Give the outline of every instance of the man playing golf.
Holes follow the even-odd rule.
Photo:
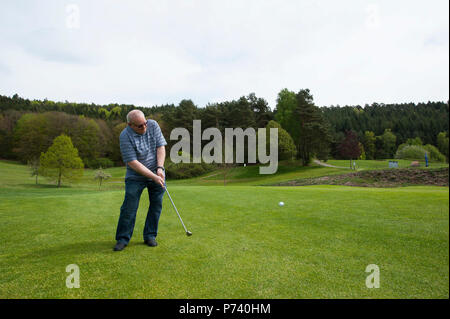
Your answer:
[[[120,148],[123,161],[127,165],[125,180],[125,197],[120,210],[120,214],[116,234],[116,244],[113,251],[121,251],[128,245],[133,233],[140,197],[145,187],[148,191],[150,204],[147,215],[143,235],[144,243],[152,247],[157,246],[156,238],[157,234],[159,218],[161,213],[163,196],[165,191],[165,175],[164,166],[166,141],[157,122],[153,120],[146,120],[145,115],[139,110],[132,110],[127,115],[127,120],[128,126],[120,133]]]

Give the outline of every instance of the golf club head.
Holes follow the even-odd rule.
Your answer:
[[[192,236],[192,232],[188,231],[186,231],[186,235],[188,236]]]

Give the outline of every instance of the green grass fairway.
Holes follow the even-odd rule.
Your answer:
[[[46,184],[35,186],[25,166],[0,161],[0,268],[0,298],[294,298],[449,298],[449,189],[445,187],[413,187],[382,189],[335,186],[281,187],[240,186],[191,186],[173,183],[170,192],[185,223],[194,236],[187,237],[166,195],[159,227],[158,247],[151,248],[142,244],[142,233],[148,202],[147,193],[143,193],[133,237],[128,247],[123,252],[113,252],[114,238],[123,192],[122,183],[110,183],[100,190],[87,174],[81,184],[58,189]],[[66,267],[71,263],[80,267],[80,288],[66,289]],[[368,289],[365,284],[368,274],[364,271],[370,263],[380,267],[380,288]],[[124,169],[114,168],[114,181],[120,182]],[[285,207],[278,207],[279,201],[285,201]]]

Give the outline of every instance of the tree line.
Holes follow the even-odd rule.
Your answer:
[[[171,104],[149,107],[144,107],[125,104],[98,105],[94,104],[32,100],[22,98],[17,95],[10,97],[0,95],[0,158],[18,160],[26,162],[37,158],[51,146],[54,139],[63,134],[70,137],[86,167],[106,167],[114,165],[122,165],[118,140],[119,133],[126,127],[126,114],[133,109],[141,109],[147,117],[157,120],[170,147],[177,141],[170,141],[170,132],[177,127],[184,127],[192,133],[193,119],[202,120],[202,128],[215,127],[221,130],[223,137],[225,128],[244,128],[279,127],[279,149],[280,159],[298,158],[307,166],[313,156],[325,160],[329,158],[343,159],[356,158],[374,159],[393,158],[397,153],[399,146],[420,140],[423,146],[432,145],[448,159],[448,136],[449,104],[442,102],[391,104],[377,104],[358,106],[342,106],[320,107],[315,105],[311,92],[307,89],[302,89],[297,92],[284,89],[279,92],[274,110],[271,109],[266,101],[252,93],[235,100],[208,104],[204,107],[199,107],[188,99],[183,100],[177,105]]]

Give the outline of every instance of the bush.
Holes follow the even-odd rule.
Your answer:
[[[429,159],[433,161],[441,162],[445,162],[446,161],[446,157],[434,146],[430,144],[428,144],[424,146],[425,149],[428,153]]]
[[[84,162],[86,167],[93,169],[106,168],[112,167],[114,166],[114,162],[108,158],[97,158],[95,159],[84,159],[83,162]]]
[[[403,144],[399,146],[399,147],[396,153],[395,158],[399,159],[418,160],[424,161],[425,157],[425,153],[428,153],[428,158],[430,161],[441,162],[445,162],[446,160],[445,156],[439,152],[439,151],[435,146],[428,144],[424,146],[414,145],[407,145]]]
[[[403,148],[409,145],[410,145],[412,144],[402,143],[404,144],[400,144],[397,149],[397,152],[401,151]]]
[[[280,124],[272,120],[268,122],[266,129],[266,150],[268,151],[270,148],[270,128],[278,128],[278,156],[279,160],[288,160],[293,159],[297,151],[294,142],[292,138],[287,131],[282,128]]]
[[[424,160],[426,151],[423,147],[424,146],[412,145],[401,145],[398,149],[395,155],[395,158],[399,159],[418,160]]]
[[[167,178],[174,179],[180,179],[191,178],[195,177],[200,176],[214,170],[216,168],[214,164],[200,163],[177,163],[177,164],[167,161],[166,164],[166,174]]]

